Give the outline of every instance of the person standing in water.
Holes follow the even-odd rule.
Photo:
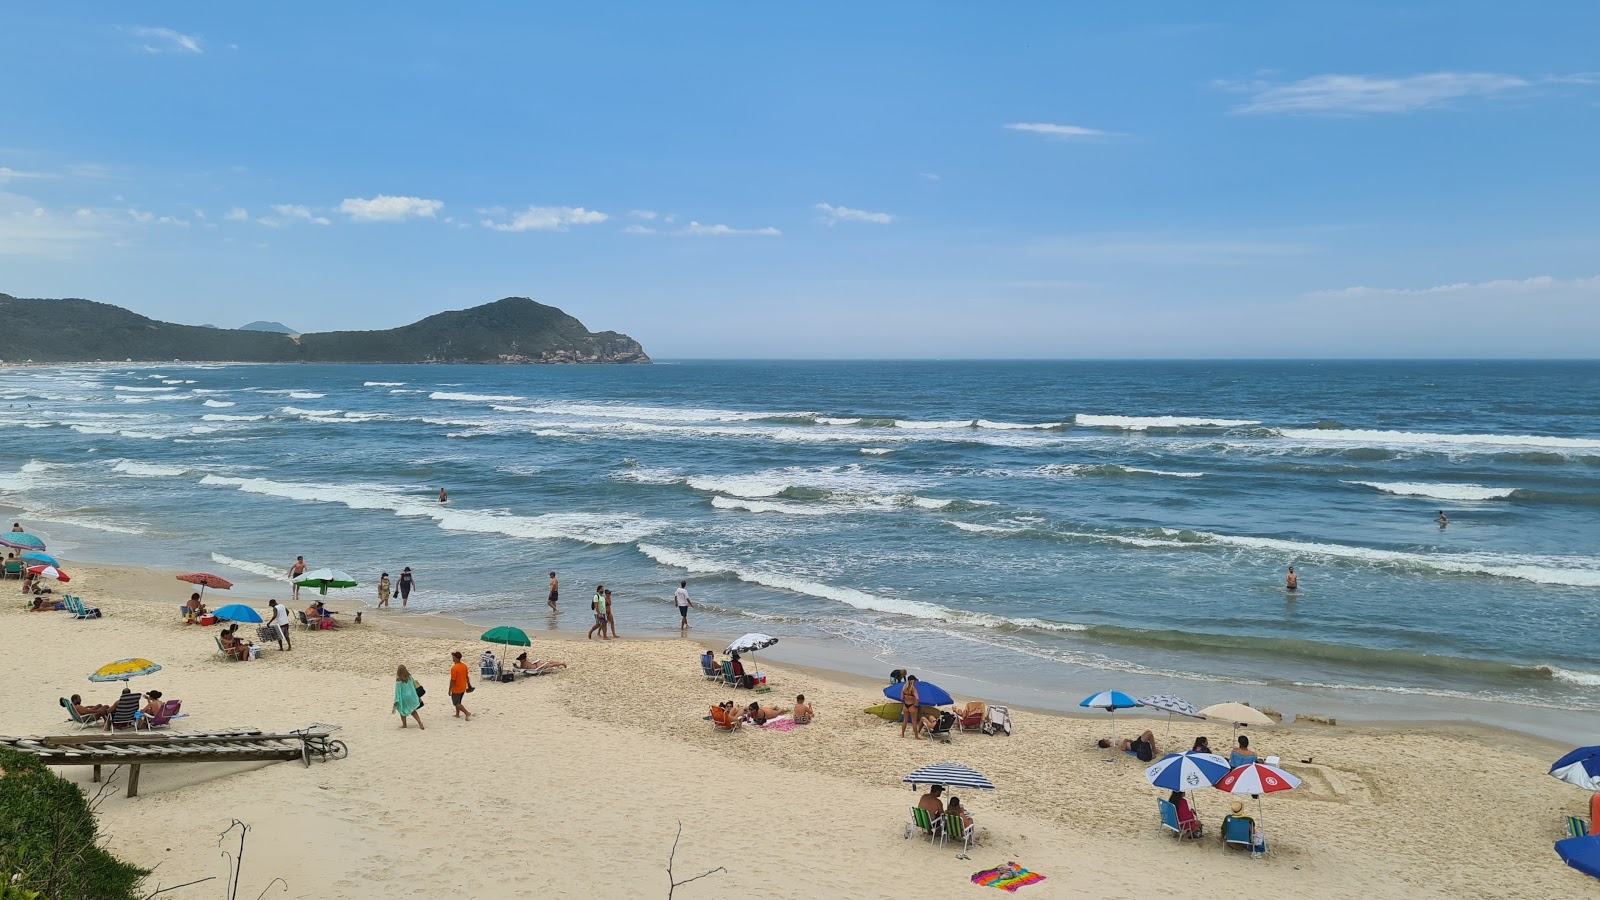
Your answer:
[[[680,631],[688,630],[689,626],[687,617],[688,611],[693,605],[687,590],[686,581],[680,581],[680,586],[674,593],[674,600],[680,615]]]
[[[1293,592],[1298,590],[1298,580],[1293,567],[1289,566],[1286,581],[1286,590]]]
[[[377,590],[379,601],[376,608],[388,608],[392,589],[392,585],[388,572],[383,572],[378,583]]]
[[[297,556],[296,560],[289,570],[288,575],[292,585],[291,590],[293,599],[298,599],[300,586],[295,581],[306,572],[307,567],[303,556]]]
[[[445,489],[441,488],[438,498],[440,503],[448,503],[448,495]]]
[[[585,638],[592,639],[597,629],[603,639],[609,640],[606,631],[608,624],[606,602],[603,585],[599,585],[592,601],[592,608],[594,613],[595,621]]]
[[[398,591],[402,600],[402,608],[406,607],[410,594],[416,587],[410,567],[404,567],[399,577],[398,584]]]
[[[550,581],[549,586],[549,592],[547,602],[548,607],[554,612],[558,611],[556,604],[559,598],[559,584],[556,571],[551,571],[549,574]]]
[[[1443,510],[1440,510],[1435,520],[1441,531],[1448,527],[1448,518]]]

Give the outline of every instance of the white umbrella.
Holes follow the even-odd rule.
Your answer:
[[[1260,711],[1245,704],[1234,702],[1228,702],[1209,706],[1199,710],[1199,716],[1209,720],[1227,721],[1233,726],[1235,738],[1237,736],[1237,727],[1250,725],[1269,726],[1276,724],[1273,720]]]
[[[1168,727],[1166,732],[1165,741],[1169,745],[1173,714],[1180,714],[1190,717],[1199,717],[1198,711],[1191,703],[1177,696],[1168,694],[1147,696],[1138,700],[1138,705],[1163,710],[1169,713]]]
[[[747,633],[734,641],[726,648],[725,653],[731,655],[736,652],[743,654],[748,654],[778,643],[777,638],[761,633]]]

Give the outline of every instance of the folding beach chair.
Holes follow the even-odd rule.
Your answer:
[[[59,702],[67,711],[69,715],[69,721],[84,727],[104,727],[101,718],[92,716],[87,718],[79,715],[69,698],[62,697]]]
[[[1266,854],[1266,844],[1255,825],[1254,820],[1248,817],[1236,817],[1231,815],[1224,818],[1222,836],[1226,847],[1241,847],[1248,850],[1253,858],[1259,858]]]
[[[1010,737],[1013,728],[1007,707],[991,705],[987,709],[987,720],[982,727],[982,732],[989,735],[1002,734]]]
[[[960,715],[959,730],[963,732],[981,732],[987,720],[987,706],[981,701],[972,701],[967,704]]]
[[[22,565],[20,561],[12,560],[4,563],[4,577],[9,578],[22,579]]]
[[[739,686],[737,677],[733,674],[732,664],[731,660],[725,660],[721,662],[723,683],[729,686],[737,688]]]
[[[63,599],[69,611],[73,613],[77,619],[94,619],[101,618],[101,612],[98,608],[90,607],[84,607],[80,598],[68,595],[64,595]]]
[[[930,739],[935,739],[948,744],[951,739],[951,734],[957,722],[956,715],[947,711],[941,711],[936,722],[926,736]]]
[[[140,694],[130,692],[121,695],[114,707],[110,716],[108,730],[134,729],[138,718]]]
[[[304,611],[296,611],[297,622],[307,630],[312,631],[320,630],[320,619],[315,622],[311,621],[307,616]]]
[[[927,834],[930,844],[942,837],[943,829],[942,817],[935,817],[926,810],[919,807],[913,807],[911,811],[912,815],[912,824],[907,829],[906,836],[908,840],[913,834],[913,829]]]
[[[974,836],[975,826],[964,824],[959,814],[947,813],[943,817],[943,825],[940,836],[940,846],[942,847],[947,839],[952,840],[960,839],[963,845],[962,852],[957,858],[968,859],[967,852]]]
[[[701,658],[701,666],[703,679],[715,682],[719,682],[723,680],[723,676],[720,670],[713,668],[714,664],[708,664],[702,656]]]
[[[728,711],[719,706],[712,708],[710,718],[715,732],[734,732],[740,730],[742,723],[737,711]]]
[[[139,717],[138,726],[148,730],[159,728],[169,727],[171,720],[179,715],[181,708],[181,700],[166,700],[156,715],[147,715]]]
[[[1572,838],[1585,837],[1589,835],[1589,821],[1580,817],[1566,817],[1565,821],[1566,823],[1567,837]]]

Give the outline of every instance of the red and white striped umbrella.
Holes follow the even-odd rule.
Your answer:
[[[38,578],[52,579],[61,582],[66,582],[70,581],[69,576],[54,566],[44,565],[31,567],[26,570],[28,573]]]
[[[1272,765],[1261,763],[1250,763],[1234,769],[1214,786],[1224,792],[1254,796],[1258,803],[1257,819],[1261,818],[1260,795],[1291,790],[1302,784],[1299,778]]]

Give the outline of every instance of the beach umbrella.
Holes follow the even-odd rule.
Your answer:
[[[946,706],[954,704],[954,700],[945,690],[930,682],[919,680],[917,684],[917,692],[919,700],[919,706]],[[898,703],[901,699],[901,693],[905,686],[904,684],[887,685],[883,690],[883,696]]]
[[[160,670],[161,666],[143,658],[130,658],[116,661],[101,667],[88,677],[91,682],[125,681],[133,677],[151,674]]]
[[[213,611],[215,617],[222,620],[252,624],[261,624],[263,620],[257,611],[250,607],[242,604],[229,604]]]
[[[989,779],[971,768],[951,762],[944,762],[939,764],[920,767],[902,779],[902,782],[911,784],[914,790],[919,784],[941,785],[947,788],[958,787],[993,791],[998,790]]]
[[[54,580],[61,582],[66,582],[70,581],[70,577],[53,565],[30,566],[26,571],[37,578],[42,578]]]
[[[1133,708],[1138,706],[1139,702],[1128,695],[1118,691],[1103,691],[1086,698],[1080,703],[1080,707],[1104,709],[1109,711],[1112,715],[1113,745],[1117,744],[1115,720],[1114,714],[1117,709]]]
[[[305,587],[317,587],[320,594],[325,596],[329,588],[347,588],[357,586],[358,582],[345,572],[328,568],[322,568],[304,573],[294,581],[295,585]]]
[[[1600,836],[1584,836],[1560,840],[1554,846],[1555,852],[1571,867],[1578,871],[1596,878],[1600,878]]]
[[[1232,770],[1216,784],[1216,788],[1227,793],[1253,796],[1258,802],[1258,820],[1260,817],[1261,795],[1291,790],[1301,784],[1300,779],[1272,765],[1261,763],[1250,763]]]
[[[1600,792],[1600,745],[1575,749],[1558,760],[1552,766],[1548,774],[1560,780],[1592,792]]]
[[[531,641],[523,630],[509,626],[498,626],[485,632],[479,639],[486,642],[503,644],[503,655],[509,656],[508,646],[531,647]]]
[[[8,533],[0,533],[0,546],[14,549],[30,551],[42,551],[46,549],[45,542],[40,538],[31,534],[20,532],[10,532]]]
[[[732,642],[724,652],[730,654],[734,652],[751,653],[778,643],[778,639],[762,633],[748,633]]]
[[[55,558],[43,553],[29,553],[22,556],[21,559],[24,563],[35,565],[59,566],[59,562]]]
[[[1146,768],[1145,776],[1152,785],[1165,790],[1186,792],[1214,786],[1230,774],[1231,770],[1226,759],[1215,754],[1188,751],[1170,754]]]
[[[1163,710],[1169,713],[1168,724],[1165,741],[1170,743],[1170,733],[1174,714],[1180,714],[1189,717],[1199,717],[1198,711],[1191,703],[1177,696],[1168,694],[1161,694],[1142,698],[1137,701],[1140,706]]]
[[[1274,721],[1259,710],[1242,703],[1228,702],[1209,706],[1199,710],[1199,716],[1209,720],[1227,721],[1233,726],[1235,738],[1238,727],[1251,725],[1264,726],[1275,725]]]
[[[216,589],[231,589],[233,583],[219,576],[207,573],[188,573],[175,576],[177,580],[200,586],[202,597],[207,586]]]

